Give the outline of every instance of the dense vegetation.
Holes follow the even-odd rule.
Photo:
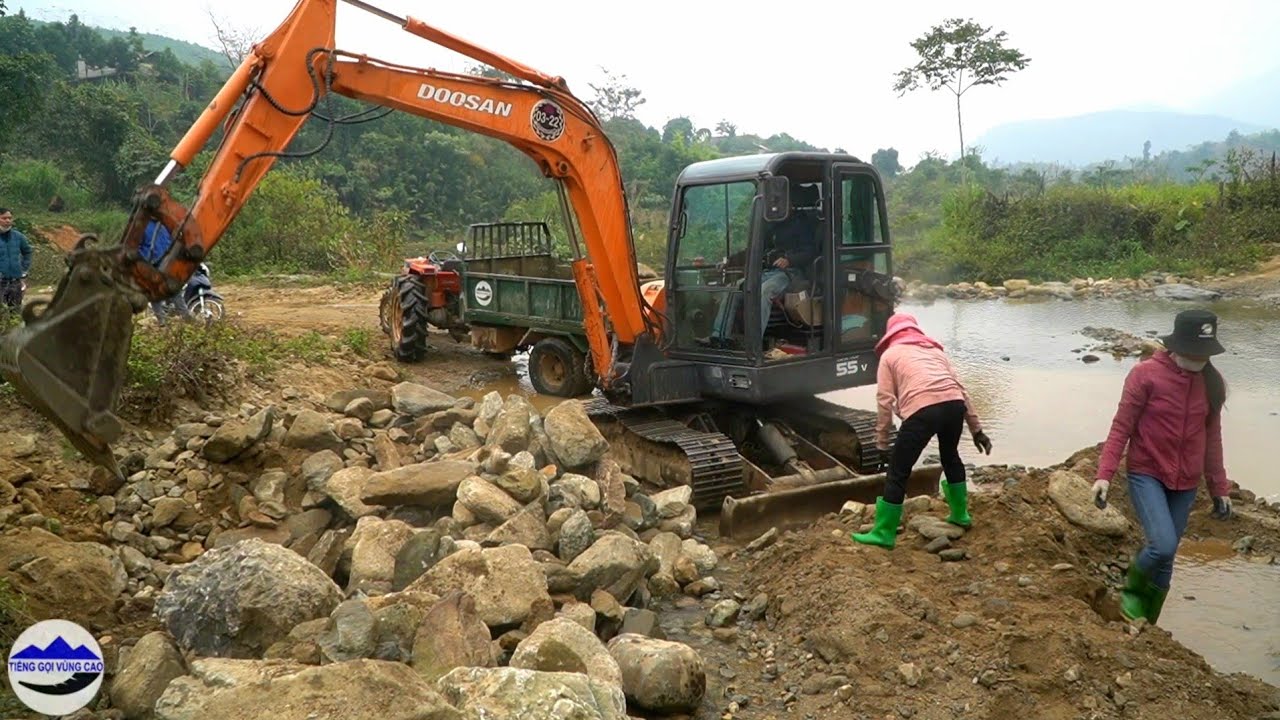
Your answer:
[[[1280,194],[1269,151],[1280,149],[1280,131],[1153,156],[1149,154],[1079,170],[1026,166],[995,168],[982,163],[980,148],[958,163],[926,155],[907,171],[892,148],[850,148],[878,165],[888,182],[891,226],[900,245],[899,272],[935,280],[1135,273],[1150,269],[1212,270],[1241,267],[1265,252],[1280,222]],[[453,246],[471,223],[501,219],[546,220],[559,230],[557,198],[529,159],[504,143],[402,113],[383,114],[374,109],[371,122],[337,125],[323,151],[305,158],[282,160],[262,182],[211,258],[217,273],[246,274],[273,272],[352,273],[395,270],[402,255]],[[227,77],[231,66],[188,52],[181,59],[163,39],[131,32],[105,35],[76,21],[40,24],[20,15],[0,17],[0,90],[7,103],[0,117],[0,204],[14,207],[20,229],[47,231],[64,225],[109,235],[120,233],[133,189],[152,179],[175,144]],[[619,151],[641,261],[660,267],[671,187],[680,168],[695,160],[767,150],[818,149],[784,133],[763,137],[739,132],[731,121],[702,129],[680,116],[655,129],[634,118],[645,98],[621,78],[611,78],[586,94]],[[323,145],[329,127],[313,117],[290,149],[309,150]],[[206,152],[175,182],[176,193],[187,201],[210,155]],[[61,268],[57,253],[46,248],[39,259],[38,281],[53,280]],[[346,98],[334,98],[332,114],[343,117],[369,108]],[[104,77],[80,78],[78,62],[115,71]]]

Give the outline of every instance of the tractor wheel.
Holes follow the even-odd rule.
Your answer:
[[[590,393],[593,385],[587,374],[585,366],[585,355],[562,337],[547,337],[537,342],[529,353],[528,368],[530,381],[536,391],[541,394],[562,397],[576,397]]]
[[[422,360],[426,355],[428,328],[428,304],[425,288],[418,278],[411,276],[399,276],[394,281],[388,296],[386,317],[390,335],[392,351],[397,360],[404,362],[414,362]]]

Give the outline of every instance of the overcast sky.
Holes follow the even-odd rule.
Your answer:
[[[727,118],[743,131],[766,135],[781,131],[827,148],[841,147],[867,158],[877,147],[897,147],[906,166],[928,149],[954,156],[958,149],[953,95],[922,90],[899,99],[891,89],[895,72],[916,60],[909,42],[946,17],[963,16],[1008,32],[1008,42],[1032,58],[1030,66],[1000,87],[977,87],[964,96],[965,136],[971,144],[986,129],[1005,122],[1120,108],[1169,108],[1213,112],[1199,104],[1208,96],[1279,65],[1280,0],[1220,0],[1210,3],[1097,0],[1051,3],[1000,0],[880,2],[737,2],[698,0],[644,0],[628,3],[571,0],[536,3],[503,0],[372,0],[373,4],[400,15],[411,15],[549,73],[563,75],[577,95],[588,99],[603,66],[640,89],[647,100],[636,112],[641,121],[659,128],[672,116],[687,115],[701,128]],[[294,0],[8,0],[11,13],[22,7],[35,18],[61,20],[73,11],[89,24],[152,32],[215,46],[208,8],[233,26],[266,34],[287,16]],[[417,66],[461,70],[469,61],[344,3],[338,9],[337,44],[342,49]]]

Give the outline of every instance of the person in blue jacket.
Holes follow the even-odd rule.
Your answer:
[[[156,220],[151,220],[144,230],[144,236],[139,246],[139,253],[142,258],[154,266],[159,267],[161,260],[173,242],[169,230]],[[184,300],[182,290],[171,297],[151,302],[150,306],[159,324],[166,325],[167,306],[185,319],[191,320],[192,316]]]
[[[24,281],[30,270],[33,252],[31,244],[22,232],[14,228],[12,212],[8,208],[0,207],[0,304],[12,311],[20,311],[24,293]]]

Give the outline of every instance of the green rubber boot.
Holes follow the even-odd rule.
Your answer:
[[[1149,594],[1148,599],[1148,609],[1146,618],[1149,624],[1155,625],[1161,613],[1163,605],[1170,589],[1161,589],[1153,584],[1148,584],[1148,590]]]
[[[940,482],[940,491],[950,507],[950,513],[945,521],[967,529],[971,527],[972,521],[968,512],[967,493],[967,483],[951,483],[942,478]]]
[[[871,532],[852,534],[851,539],[859,543],[877,545],[891,549],[895,546],[897,528],[901,519],[903,504],[892,504],[885,501],[882,497],[877,497],[875,522]]]
[[[1148,594],[1152,586],[1147,575],[1139,568],[1136,558],[1130,562],[1125,585],[1121,592],[1121,610],[1126,619],[1133,621],[1141,618],[1149,621],[1149,599]]]

